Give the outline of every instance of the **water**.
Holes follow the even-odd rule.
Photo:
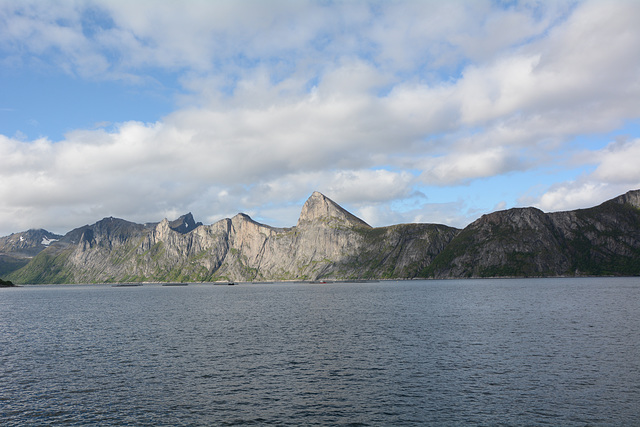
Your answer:
[[[181,287],[44,286],[0,290],[0,424],[7,426],[42,425],[395,425],[640,425],[640,278],[608,279],[550,279],[434,281],[328,284],[193,285]]]

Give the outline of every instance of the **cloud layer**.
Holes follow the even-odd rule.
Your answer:
[[[477,215],[460,190],[496,176],[514,176],[521,202],[552,210],[589,206],[640,185],[640,140],[637,134],[617,142],[605,137],[638,121],[640,110],[640,2],[624,1],[522,2],[504,9],[493,2],[268,2],[153,2],[74,1],[51,4],[22,1],[0,3],[0,39],[1,65],[15,69],[37,68],[95,84],[106,81],[147,88],[175,83],[178,93],[175,111],[148,123],[129,121],[110,126],[69,131],[62,140],[0,135],[0,213],[2,234],[40,226],[60,232],[111,215],[144,222],[193,211],[198,219],[209,223],[242,210],[272,225],[294,225],[302,202],[315,189],[323,192],[375,225],[413,221],[440,222],[462,227]],[[584,172],[540,188],[536,176],[573,168]],[[459,195],[443,204],[430,199],[429,190],[449,187]],[[584,135],[600,135],[600,141],[587,147],[578,141]],[[529,174],[534,179],[520,184],[518,174]],[[483,206],[489,210],[500,201],[488,200]]]

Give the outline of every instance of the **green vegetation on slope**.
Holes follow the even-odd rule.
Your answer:
[[[43,251],[31,260],[31,262],[24,267],[10,274],[8,278],[15,283],[24,284],[50,284],[73,283],[73,273],[64,267],[73,249],[66,249],[61,251],[47,250]]]
[[[15,271],[23,267],[28,264],[31,258],[20,258],[0,255],[0,275],[6,276]]]

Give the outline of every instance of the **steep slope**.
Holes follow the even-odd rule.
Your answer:
[[[571,258],[571,265],[569,273],[579,275],[640,275],[640,191],[632,191],[595,207],[568,212],[550,213],[550,218],[565,240],[566,251]]]
[[[495,277],[527,277],[573,275],[640,275],[640,191],[633,191],[592,208],[566,212],[545,213],[535,208],[518,208],[487,214],[462,230],[436,224],[403,224],[386,227],[373,228],[320,193],[313,193],[303,206],[296,227],[278,228],[259,223],[242,213],[207,226],[196,222],[189,213],[173,221],[165,219],[159,223],[137,224],[114,218],[106,218],[94,224],[75,229],[43,249],[25,266],[4,277],[16,283],[72,283],[166,281],[211,281],[224,280],[245,281],[343,279]]]
[[[403,278],[414,277],[453,237],[458,230],[450,227],[426,224],[412,224],[381,228],[373,228],[341,207],[330,199],[315,191],[305,203],[296,226],[291,228],[275,228],[254,222],[248,216],[240,214],[231,220],[229,239],[229,252],[216,273],[216,278],[231,280],[305,280],[330,279]]]
[[[563,250],[564,242],[546,213],[534,208],[517,208],[485,215],[462,230],[425,271],[423,275],[438,278],[469,277],[522,276],[541,276],[556,275],[569,270],[570,262]]]
[[[640,275],[640,191],[632,191],[593,208],[566,212],[546,213],[534,208],[520,208],[497,212],[485,215],[464,229],[434,260],[423,272],[424,276],[440,278],[463,277],[555,276],[574,275]]]
[[[14,233],[8,236],[0,237],[0,276],[3,276],[24,266],[36,255],[46,248],[53,242],[63,237],[42,229],[32,229],[27,231],[18,233]]]
[[[11,274],[10,276],[16,283],[91,283],[108,276],[109,272],[127,255],[127,249],[132,247],[151,227],[142,225],[111,217],[102,220],[92,225],[88,225],[74,229],[56,241],[51,243],[48,248],[42,251],[25,267]]]
[[[258,223],[243,213],[208,226],[195,223],[190,213],[172,222],[166,219],[156,224],[141,225],[114,218],[106,218],[95,224],[75,229],[33,259],[31,263],[9,277],[17,283],[77,283],[147,281],[208,281],[225,280],[248,281],[271,280],[313,280],[321,278],[345,278],[414,277],[454,237],[458,230],[445,226],[426,224],[408,224],[375,229],[316,191],[304,204],[297,226],[289,228],[277,228]]]
[[[169,223],[169,227],[174,230],[182,234],[185,234],[191,231],[197,227],[203,225],[201,221],[196,223],[191,213],[188,213]]]
[[[369,229],[358,229],[363,239],[353,255],[331,266],[335,277],[375,279],[410,278],[418,276],[447,245],[458,234],[459,230],[452,227],[436,224],[400,224],[392,226]]]
[[[301,212],[297,225],[298,228],[320,223],[336,227],[362,227],[371,228],[368,224],[344,209],[332,200],[320,193],[315,191],[308,199],[303,206]]]

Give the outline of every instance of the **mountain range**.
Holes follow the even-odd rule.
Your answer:
[[[486,214],[463,229],[437,224],[402,224],[383,227],[372,227],[320,193],[315,191],[304,204],[297,224],[289,228],[278,228],[259,223],[242,213],[209,225],[196,222],[190,212],[173,221],[139,224],[111,217],[75,229],[62,236],[43,230],[31,230],[0,238],[0,276],[17,284],[76,283],[262,281],[301,280],[358,280],[436,278],[588,276],[595,275],[640,275],[640,190],[634,190],[595,207],[564,212],[545,213],[535,208],[515,208]]]

